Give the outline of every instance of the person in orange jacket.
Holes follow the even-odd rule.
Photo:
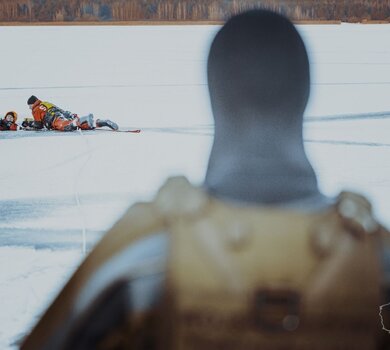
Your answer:
[[[18,130],[18,125],[16,124],[17,118],[17,113],[14,111],[9,111],[5,114],[4,118],[0,119],[0,131],[14,131]]]
[[[36,96],[32,95],[28,100],[27,103],[32,111],[34,121],[27,126],[33,129],[40,129],[45,128],[50,130],[65,131],[73,131],[78,129],[87,130],[92,130],[92,129],[106,126],[113,130],[118,130],[118,125],[114,122],[110,120],[105,120],[97,119],[95,124],[92,113],[87,116],[80,117],[76,114],[69,111],[63,110],[52,103],[40,100]]]

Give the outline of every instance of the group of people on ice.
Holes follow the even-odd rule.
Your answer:
[[[27,101],[27,103],[32,112],[32,118],[25,118],[20,127],[17,123],[18,114],[14,111],[9,111],[5,113],[4,117],[0,119],[0,131],[15,131],[20,129],[25,130],[38,130],[42,129],[62,131],[73,131],[78,129],[85,130],[92,130],[96,128],[107,127],[113,130],[118,130],[118,125],[113,121],[106,119],[97,119],[95,122],[92,114],[80,117],[76,114],[62,109],[50,102],[40,100],[36,96],[32,95]]]

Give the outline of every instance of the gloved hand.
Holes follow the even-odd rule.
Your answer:
[[[30,118],[25,118],[22,123],[22,127],[26,128],[27,127],[33,127],[34,119]]]
[[[10,128],[12,124],[12,122],[10,121],[5,121],[4,124],[7,129],[11,129]]]
[[[38,121],[36,121],[32,118],[25,118],[22,123],[22,127],[28,129],[42,129],[43,127],[43,123]]]

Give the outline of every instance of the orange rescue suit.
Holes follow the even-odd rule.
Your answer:
[[[32,114],[36,123],[36,128],[42,128],[45,126],[46,128],[61,131],[72,131],[78,128],[87,130],[92,128],[86,123],[80,124],[78,116],[69,112],[65,112],[53,104],[49,102],[45,102],[38,100],[32,105]]]

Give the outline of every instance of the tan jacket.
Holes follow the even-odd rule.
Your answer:
[[[183,177],[168,180],[153,203],[134,205],[119,221],[95,248],[84,262],[23,344],[22,349],[42,349],[49,338],[67,324],[68,329],[62,349],[74,348],[78,337],[93,325],[99,312],[117,313],[119,309],[106,309],[115,296],[119,299],[134,276],[124,274],[92,291],[90,282],[102,268],[128,247],[156,232],[166,231],[170,237],[170,252],[167,264],[151,261],[148,267],[137,273],[147,276],[163,271],[167,276],[161,304],[150,312],[138,313],[125,305],[120,309],[124,316],[114,329],[97,331],[95,347],[99,349],[334,349],[380,349],[385,333],[380,327],[379,306],[384,303],[382,293],[382,273],[379,260],[379,245],[387,243],[388,232],[373,219],[370,205],[362,196],[342,192],[336,204],[325,211],[313,214],[305,214],[286,209],[237,206],[225,203],[210,197],[200,189],[192,187]]]

